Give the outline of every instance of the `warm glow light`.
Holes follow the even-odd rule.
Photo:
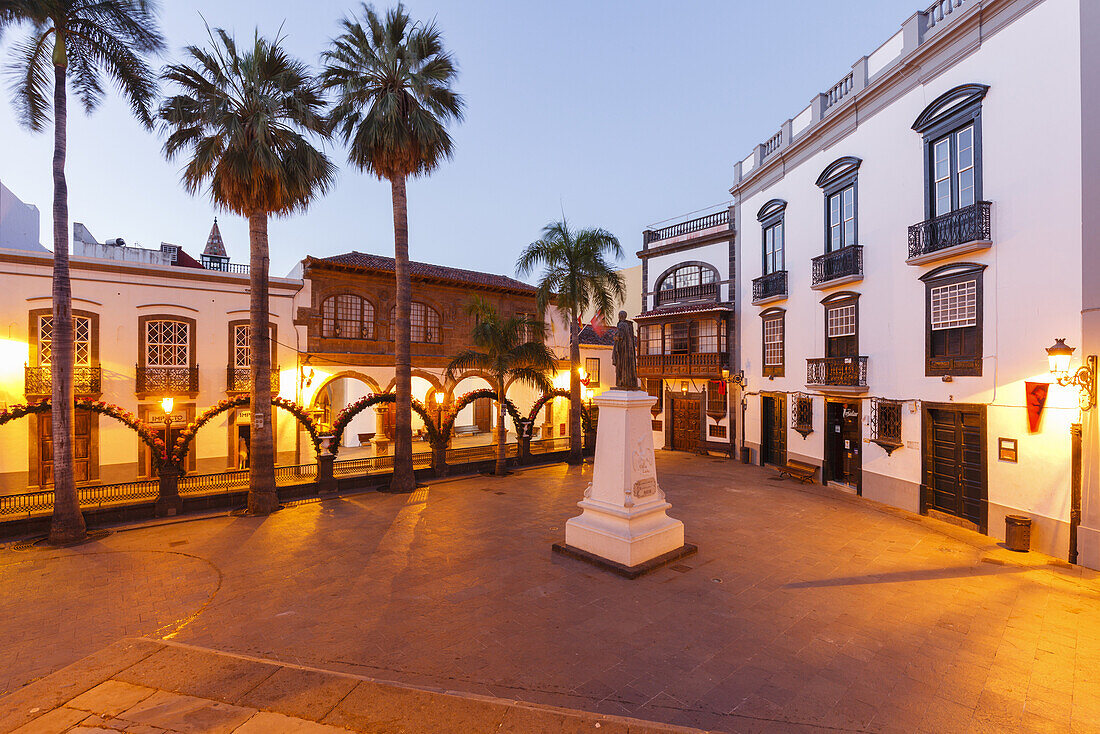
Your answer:
[[[174,405],[174,401],[172,397],[166,397],[161,400],[160,405],[165,415],[171,414]]]
[[[1067,345],[1064,338],[1058,338],[1053,346],[1046,349],[1048,357],[1049,369],[1050,373],[1057,377],[1063,377],[1069,374],[1071,357],[1075,349]]]
[[[594,393],[593,389],[589,388],[587,389],[586,390],[586,400],[591,401],[594,395]]]
[[[681,384],[681,390],[682,394],[687,394],[689,389],[687,381],[682,381]]]
[[[565,389],[569,387],[570,377],[570,372],[566,371],[563,371],[556,374],[553,380],[554,385],[556,389]]]
[[[586,371],[584,367],[578,367],[577,371],[579,378],[581,382],[585,382],[588,376]]]

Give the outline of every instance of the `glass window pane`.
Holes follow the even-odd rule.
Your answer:
[[[947,213],[951,211],[951,207],[950,180],[945,180],[936,184],[936,205],[934,214],[938,216]]]
[[[974,168],[959,172],[959,207],[965,207],[974,204],[975,199],[974,176]]]

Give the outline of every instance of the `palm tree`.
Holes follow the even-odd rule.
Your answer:
[[[16,108],[23,124],[35,133],[44,130],[52,110],[54,134],[53,171],[54,196],[53,207],[54,262],[52,287],[51,422],[55,496],[49,538],[55,544],[79,541],[86,536],[86,526],[79,508],[73,473],[74,351],[69,260],[68,209],[65,167],[67,148],[67,84],[70,79],[86,113],[92,112],[104,98],[103,82],[108,78],[128,103],[135,117],[149,129],[153,125],[152,105],[156,95],[156,76],[145,58],[161,51],[165,43],[156,23],[157,8],[154,0],[0,0],[0,34],[9,26],[30,25],[29,33],[14,49],[15,58],[10,67]]]
[[[445,373],[445,380],[457,381],[465,371],[478,370],[492,378],[497,396],[497,419],[496,432],[497,456],[495,474],[499,476],[506,474],[505,392],[508,385],[518,381],[547,393],[553,388],[549,376],[555,365],[554,353],[540,339],[530,340],[529,337],[540,333],[544,323],[514,316],[503,320],[485,299],[477,297],[466,307],[467,314],[475,319],[472,337],[476,349],[463,350],[452,359]]]
[[[616,260],[622,257],[623,251],[616,237],[602,228],[571,229],[564,218],[544,226],[541,238],[527,246],[517,261],[517,273],[522,276],[542,267],[537,290],[537,301],[541,312],[554,303],[560,315],[570,324],[570,463],[581,463],[581,413],[579,323],[581,317],[592,309],[603,315],[611,314],[625,296],[625,281],[607,259],[610,255]]]
[[[412,462],[411,399],[410,291],[406,181],[411,176],[427,175],[452,154],[453,144],[445,123],[463,118],[464,101],[450,86],[457,75],[456,63],[443,46],[441,33],[434,23],[413,23],[401,4],[387,12],[383,20],[369,5],[362,5],[363,21],[344,18],[341,33],[323,55],[325,66],[322,76],[325,86],[337,93],[330,119],[336,132],[348,146],[349,163],[391,184],[395,240],[395,382],[396,392],[393,491],[411,491],[415,486]]]
[[[254,514],[270,514],[278,505],[274,476],[274,451],[271,420],[271,351],[268,297],[269,243],[268,218],[304,210],[333,184],[336,168],[326,155],[314,146],[311,138],[327,135],[323,93],[307,66],[287,53],[281,46],[282,38],[264,39],[256,30],[251,47],[238,48],[234,38],[220,28],[210,32],[211,49],[189,46],[184,50],[189,62],[168,66],[162,76],[180,92],[164,101],[159,114],[167,137],[163,150],[169,161],[185,150],[189,156],[181,176],[184,188],[193,195],[205,187],[214,205],[248,218],[250,246],[250,310],[251,414],[248,510]]]

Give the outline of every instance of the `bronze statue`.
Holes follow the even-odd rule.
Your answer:
[[[626,311],[620,311],[618,315],[618,322],[615,329],[612,356],[612,362],[616,369],[616,389],[638,390],[636,341],[632,322],[626,319]]]

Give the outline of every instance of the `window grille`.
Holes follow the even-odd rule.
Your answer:
[[[727,393],[725,381],[720,380],[709,380],[707,386],[707,412],[719,415],[725,415],[727,410]]]
[[[326,299],[323,303],[323,321],[322,336],[329,337],[374,339],[374,308],[370,302],[351,294],[342,294]]]
[[[438,312],[421,302],[413,302],[410,307],[410,341],[416,343],[442,343],[441,322]],[[395,308],[391,308],[390,319],[390,330],[391,340],[396,338]]]
[[[74,365],[79,366],[89,366],[91,362],[91,322],[90,318],[77,316],[73,318],[74,326]],[[52,339],[53,319],[52,315],[39,317],[38,360],[39,366],[49,366],[52,358]]]
[[[146,367],[186,367],[190,366],[189,327],[186,322],[163,320],[151,320],[146,322]]]
[[[657,401],[651,410],[655,416],[663,410],[663,379],[646,379],[646,385],[647,393],[651,396],[656,397]]]
[[[856,335],[856,308],[854,304],[834,307],[827,309],[827,336],[831,338],[852,336]]]
[[[804,438],[813,431],[813,401],[811,396],[799,393],[795,393],[792,397],[791,403],[792,409],[792,422],[794,430],[802,434]]]
[[[764,366],[783,366],[783,338],[784,327],[782,318],[765,319],[763,323],[764,337]]]
[[[585,358],[585,369],[587,377],[588,387],[593,388],[600,386],[600,358]]]
[[[975,279],[930,288],[931,327],[933,331],[977,326],[977,291]]]
[[[250,367],[250,325],[236,325],[234,328],[234,350],[233,363],[235,367]]]
[[[726,426],[713,424],[709,426],[708,432],[710,437],[717,438],[727,438],[727,430]]]
[[[901,402],[873,397],[871,415],[871,438],[890,453],[895,449],[902,446],[902,417]]]

